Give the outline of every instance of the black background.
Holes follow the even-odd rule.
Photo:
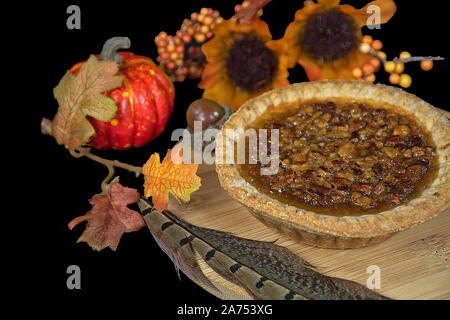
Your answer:
[[[17,193],[32,195],[34,212],[25,224],[33,230],[27,233],[27,245],[21,249],[37,271],[34,275],[26,273],[21,276],[28,282],[38,281],[34,288],[68,301],[82,298],[95,303],[108,296],[109,303],[118,304],[123,297],[138,297],[148,301],[152,310],[166,312],[168,318],[174,318],[177,306],[219,304],[220,301],[193,283],[183,275],[178,279],[172,262],[159,248],[147,229],[125,234],[115,252],[108,248],[96,253],[85,243],[75,244],[84,229],[83,223],[70,232],[67,227],[68,222],[90,210],[89,198],[100,191],[100,184],[107,172],[104,167],[85,158],[75,159],[51,137],[41,135],[39,125],[42,117],[52,119],[58,107],[51,92],[66,71],[75,63],[84,60],[92,53],[99,53],[105,40],[114,36],[128,36],[132,44],[130,51],[156,60],[157,52],[153,39],[161,30],[173,35],[184,18],[206,6],[217,9],[225,19],[232,15],[234,6],[241,1],[165,1],[133,1],[109,2],[65,1],[49,4],[34,3],[25,9],[17,9],[25,23],[31,23],[26,35],[27,43],[33,43],[31,52],[26,52],[34,84],[33,103],[26,115],[30,137],[23,148],[33,158],[32,165],[27,167],[24,178],[34,183],[19,186]],[[405,49],[415,55],[430,55],[448,57],[447,33],[448,29],[447,11],[437,8],[437,2],[396,1],[398,9],[393,18],[379,30],[362,29],[364,34],[369,34],[383,42],[383,50],[391,59]],[[163,155],[174,143],[169,140],[173,129],[186,127],[185,111],[190,102],[201,97],[202,91],[198,89],[196,80],[189,80],[182,83],[175,83],[176,95],[174,112],[164,133],[144,147],[125,151],[104,151],[96,153],[104,157],[142,166],[154,151]],[[413,77],[413,85],[406,89],[439,108],[447,109],[448,61],[439,61],[430,72],[421,71],[418,63],[408,64],[406,71]],[[263,19],[268,23],[274,39],[281,38],[286,27],[293,19],[295,11],[302,7],[302,1],[273,0],[264,10]],[[66,286],[66,268],[73,264],[81,267],[81,290],[68,290]],[[75,3],[81,7],[81,30],[66,29],[67,7]],[[117,168],[121,184],[142,190],[143,179]],[[306,80],[303,70],[297,67],[290,70],[290,79],[292,83]],[[342,1],[358,8],[365,5],[366,1]],[[387,76],[379,71],[377,82],[387,83]],[[277,303],[278,314],[284,308]],[[34,179],[28,174],[38,174]]]

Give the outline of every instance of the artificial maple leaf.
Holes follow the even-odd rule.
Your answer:
[[[99,251],[109,246],[114,251],[117,247],[123,233],[136,231],[146,225],[142,216],[137,212],[128,208],[127,205],[138,201],[140,197],[139,192],[135,189],[124,187],[115,178],[108,187],[106,194],[97,194],[89,201],[93,208],[83,216],[78,217],[72,220],[68,225],[70,231],[81,222],[87,220],[88,222],[85,230],[77,242],[85,241],[93,249]]]
[[[167,209],[169,192],[179,201],[189,202],[191,193],[199,189],[201,185],[201,178],[196,175],[198,164],[184,164],[179,161],[172,161],[172,150],[169,149],[161,164],[159,153],[154,153],[143,167],[143,173],[145,178],[144,187],[144,194],[147,198],[151,196],[154,207],[160,211]],[[180,161],[180,155],[178,154],[173,156],[178,158]]]
[[[54,96],[58,103],[59,107],[54,119],[51,123],[50,132],[59,144],[65,145],[68,149],[72,150],[86,143],[95,134],[95,130],[86,117],[89,116],[101,121],[109,121],[114,117],[117,110],[117,106],[114,100],[101,93],[121,86],[123,77],[117,74],[119,68],[117,62],[107,61],[100,61],[95,56],[91,55],[87,62],[83,64],[76,76],[68,70],[54,90]]]

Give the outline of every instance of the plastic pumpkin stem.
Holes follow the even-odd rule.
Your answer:
[[[100,60],[105,60],[116,61],[120,66],[122,63],[122,57],[116,53],[120,49],[129,49],[131,45],[131,40],[127,37],[114,37],[109,39],[108,39],[103,46],[102,50],[100,54]]]

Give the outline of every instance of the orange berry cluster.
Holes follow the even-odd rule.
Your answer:
[[[198,12],[192,13],[190,19],[185,19],[182,24],[181,28],[177,31],[175,35],[169,35],[164,31],[159,33],[155,38],[155,43],[158,49],[158,54],[157,61],[162,69],[171,77],[173,81],[183,81],[187,78],[196,79],[200,77],[203,71],[206,61],[201,49],[201,45],[213,37],[213,29],[215,25],[223,21],[218,11],[210,8],[203,8]]]
[[[399,85],[404,88],[411,87],[412,79],[409,74],[404,73],[405,65],[406,62],[400,61],[388,61],[386,54],[382,51],[380,51],[383,46],[381,41],[372,39],[370,35],[364,35],[359,48],[360,52],[372,55],[368,62],[361,67],[357,67],[352,70],[353,77],[358,80],[371,82],[375,82],[375,77],[374,72],[378,71],[382,62],[385,71],[390,74],[389,78],[389,82],[395,85]],[[432,60],[423,60],[420,64],[421,68],[425,71],[431,70],[433,66]],[[411,53],[404,51],[400,53],[399,59],[407,59],[411,58]]]
[[[202,8],[199,13],[195,12],[191,14],[191,19],[184,19],[181,29],[181,33],[186,34],[192,36],[197,43],[202,43],[209,39],[213,37],[213,29],[215,25],[223,21],[223,19],[220,15],[218,11],[210,8]]]
[[[374,73],[380,70],[381,62],[377,57],[371,57],[368,62],[361,66],[362,67],[357,67],[352,70],[353,77],[358,80],[370,82],[374,82],[376,78]],[[385,53],[379,50],[384,46],[380,40],[373,40],[371,36],[366,35],[362,38],[362,42],[359,49],[362,53],[369,54],[373,50],[381,57],[386,57]]]
[[[412,79],[410,75],[403,72],[405,68],[405,62],[386,61],[384,65],[384,70],[390,74],[389,79],[390,84],[397,84],[404,88],[408,88],[412,83]],[[432,60],[423,60],[420,64],[422,70],[427,71],[431,70],[433,66]],[[404,51],[399,54],[399,59],[407,59],[411,58],[411,53]]]

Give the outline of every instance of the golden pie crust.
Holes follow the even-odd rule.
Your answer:
[[[450,169],[448,165],[450,150],[450,121],[431,105],[417,97],[400,89],[389,86],[349,80],[326,80],[295,84],[268,92],[248,101],[239,108],[222,127],[220,134],[216,139],[222,139],[216,148],[216,154],[223,154],[223,158],[216,157],[216,169],[220,183],[227,192],[246,207],[259,219],[264,223],[295,239],[315,246],[327,248],[355,248],[369,245],[383,240],[398,232],[424,222],[437,215],[448,207],[450,198]],[[236,164],[221,163],[226,156],[225,141],[234,139],[227,135],[227,129],[245,129],[248,125],[259,117],[270,107],[281,108],[292,103],[299,104],[310,100],[333,101],[333,99],[346,99],[350,101],[372,101],[377,105],[386,102],[386,109],[396,106],[394,112],[414,115],[422,126],[429,131],[436,147],[436,154],[439,164],[437,176],[429,187],[424,190],[420,196],[398,206],[379,213],[356,216],[336,216],[320,214],[285,204],[260,192],[240,175]]]

